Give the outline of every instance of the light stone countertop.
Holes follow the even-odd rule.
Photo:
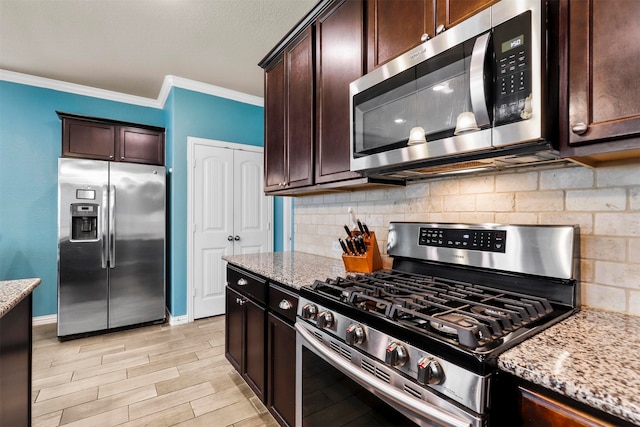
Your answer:
[[[346,274],[342,259],[336,259],[300,252],[278,252],[223,256],[223,258],[230,263],[249,270],[274,281],[298,290],[301,286],[313,284],[315,280],[324,280],[328,278],[335,278]]]
[[[37,278],[31,278],[27,279],[0,281],[0,318],[2,317],[33,291],[41,282],[41,279]]]
[[[631,316],[620,313],[608,312],[587,308],[509,350],[501,355],[498,362],[500,368],[525,380],[539,385],[640,426],[640,317]]]

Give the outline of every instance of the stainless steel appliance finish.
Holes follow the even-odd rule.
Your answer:
[[[545,2],[538,0],[509,1],[503,0],[356,80],[350,86],[351,134],[351,169],[370,175],[394,175],[412,179],[439,170],[450,173],[456,169],[441,166],[459,164],[464,167],[499,168],[558,159],[558,152],[549,141],[546,114],[553,114],[553,108],[547,100],[547,93]],[[456,132],[456,119],[460,113],[473,113],[477,126],[462,132]],[[413,127],[425,128],[427,143],[407,144],[410,132]]]
[[[571,226],[524,226],[489,224],[396,223],[389,226],[388,252],[393,258],[393,269],[318,281],[301,289],[296,323],[297,337],[297,409],[297,425],[316,425],[317,414],[311,414],[306,403],[305,381],[320,382],[322,374],[311,377],[309,364],[328,363],[323,372],[336,371],[397,411],[391,418],[401,416],[418,425],[435,426],[483,426],[509,422],[509,414],[492,412],[491,401],[507,394],[497,372],[497,358],[503,351],[572,314],[579,307],[578,278],[578,228]]]
[[[427,260],[535,275],[568,279],[575,278],[577,274],[573,251],[578,247],[576,240],[578,234],[573,226],[534,226],[447,224],[391,223],[389,229],[387,251],[390,256]],[[490,248],[503,250],[485,251],[476,250],[481,241],[485,241]],[[421,240],[415,236],[423,236]]]
[[[58,278],[58,336],[63,337],[165,319],[165,168],[160,166],[62,158],[59,161],[58,183],[59,207]]]

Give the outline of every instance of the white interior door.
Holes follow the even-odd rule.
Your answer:
[[[194,148],[195,166],[193,170],[195,178],[194,183],[194,190],[193,271],[194,282],[193,305],[193,315],[194,319],[221,314],[225,312],[224,295],[226,279],[224,262],[221,257],[233,253],[233,242],[228,241],[228,237],[233,234],[233,218],[234,214],[233,199],[233,150],[197,144]]]
[[[267,252],[272,250],[271,226],[273,214],[272,198],[263,194],[263,155],[261,151],[255,151],[238,144],[189,138],[191,163],[190,198],[189,205],[193,224],[188,265],[190,273],[188,280],[192,292],[188,307],[192,319],[224,314],[225,308],[226,263],[221,257],[225,255],[248,253]]]
[[[234,156],[234,254],[244,254],[266,252],[271,250],[269,237],[272,232],[270,227],[269,198],[264,196],[263,169],[263,157],[261,153],[236,150]]]

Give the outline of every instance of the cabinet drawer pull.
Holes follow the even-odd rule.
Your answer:
[[[578,123],[572,127],[572,132],[576,134],[581,135],[585,133],[588,129],[588,127],[585,123],[579,122],[581,123]]]
[[[281,300],[279,304],[279,308],[283,310],[290,310],[293,306],[288,300],[284,299],[282,300]]]
[[[246,279],[242,278],[241,278],[237,281],[237,285],[240,286],[246,286],[248,283]]]

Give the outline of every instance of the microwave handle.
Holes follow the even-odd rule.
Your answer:
[[[477,126],[480,127],[490,124],[487,106],[484,81],[485,75],[484,63],[488,50],[491,32],[487,32],[476,39],[471,56],[470,69],[469,75],[471,106],[476,119]]]

